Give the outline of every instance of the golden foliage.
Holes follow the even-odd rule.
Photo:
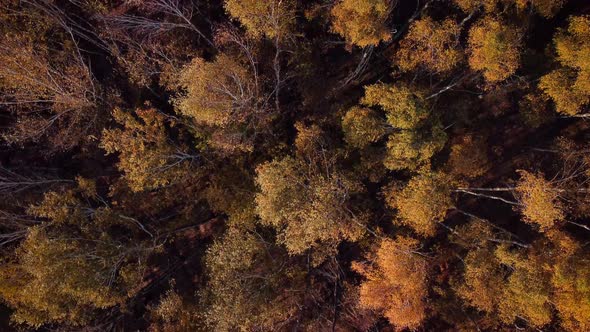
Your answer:
[[[485,12],[488,13],[494,12],[497,6],[502,0],[454,0],[455,3],[459,8],[465,12],[470,13],[482,7],[483,7]]]
[[[557,263],[554,267],[554,272],[552,278],[552,284],[555,289],[553,302],[559,313],[561,320],[561,326],[568,331],[586,331],[590,329],[590,262],[587,258],[587,253],[580,250],[566,259],[559,259]]]
[[[590,56],[589,52],[590,48],[590,17],[586,16],[575,16],[570,18],[567,30],[562,30],[555,36],[554,41],[558,55],[558,59],[563,65],[574,68],[581,71],[590,71]],[[585,84],[579,88],[586,86]],[[580,84],[584,84],[582,81]]]
[[[114,293],[111,289],[96,278],[96,266],[90,265],[90,260],[85,259],[83,255],[84,248],[74,241],[52,239],[43,228],[35,228],[30,230],[26,239],[20,248],[19,261],[2,267],[0,274],[0,292],[4,300],[8,302],[16,310],[11,318],[18,323],[39,327],[44,324],[54,322],[62,323],[66,322],[75,325],[82,325],[88,321],[92,308],[108,308],[122,300],[121,294]],[[68,258],[68,256],[76,257],[76,254],[83,254],[78,258]]]
[[[399,170],[406,169],[415,170],[429,167],[432,156],[443,148],[447,140],[447,136],[440,124],[435,123],[433,126],[412,130],[404,130],[396,132],[389,136],[387,143],[387,153],[384,160],[384,165],[391,170]]]
[[[48,192],[40,204],[29,209],[30,214],[49,219],[45,224],[28,228],[26,239],[21,243],[16,251],[16,256],[0,269],[0,295],[15,311],[12,318],[16,322],[36,327],[51,323],[63,323],[77,326],[87,324],[95,310],[104,309],[123,304],[127,298],[133,296],[138,291],[143,272],[146,256],[155,249],[134,237],[135,231],[129,228],[130,223],[108,207],[93,209],[84,204],[73,190],[62,192]],[[111,227],[116,226],[122,234],[110,235]]]
[[[502,5],[505,9],[510,6],[515,5],[518,10],[522,11],[527,10],[529,5],[542,16],[548,19],[554,16],[565,3],[568,0],[454,0],[457,6],[465,12],[470,13],[482,7],[486,13],[490,14],[500,10]]]
[[[55,192],[51,192],[45,193],[42,204],[34,205],[28,208],[28,213],[40,217],[50,219],[52,222],[61,224],[72,223],[74,224],[79,222],[83,217],[79,201],[73,191],[59,192]]]
[[[352,146],[361,148],[378,141],[386,135],[386,124],[384,120],[380,118],[376,112],[368,108],[354,106],[346,113],[342,120],[342,126],[345,136],[346,142]]]
[[[247,29],[250,34],[256,37],[266,36],[272,38],[284,36],[288,33],[295,20],[295,3],[291,0],[224,0],[224,7],[229,14],[240,21]]]
[[[324,151],[327,147],[327,143],[325,139],[324,133],[318,125],[314,124],[308,126],[300,122],[295,124],[295,128],[297,131],[297,135],[295,139],[294,146],[296,150],[296,154],[306,160],[314,160],[318,151]]]
[[[550,274],[543,256],[538,252],[532,251],[527,254],[520,252],[513,252],[508,249],[506,245],[501,245],[496,250],[496,256],[501,263],[512,268],[512,271],[504,287],[504,291],[500,298],[499,309],[500,317],[505,323],[510,324],[516,319],[521,317],[527,320],[528,324],[535,327],[541,327],[547,324],[551,321],[550,290],[551,292],[550,279]]]
[[[484,247],[471,250],[465,258],[465,270],[464,274],[465,284],[458,289],[458,294],[468,302],[472,306],[480,310],[487,312],[495,312],[499,302],[504,282],[504,276],[500,268],[500,263],[495,257],[493,250]]]
[[[435,120],[433,124],[427,121],[430,114],[428,104],[424,98],[424,92],[420,89],[411,89],[408,85],[398,84],[387,84],[379,83],[365,87],[365,95],[361,102],[364,106],[379,107],[385,112],[388,126],[386,132],[390,133],[387,144],[387,154],[384,160],[384,164],[387,168],[392,170],[409,169],[414,170],[428,165],[432,156],[443,148],[446,141],[446,135],[441,126]]]
[[[366,279],[360,284],[360,305],[365,308],[380,311],[397,330],[418,328],[426,317],[427,275],[427,265],[423,258],[416,254],[419,242],[413,238],[399,237],[394,240],[386,239],[382,240],[371,265],[357,262],[353,262],[352,268]]]
[[[396,62],[403,71],[411,71],[420,68],[424,68],[429,71],[436,73],[443,73],[451,71],[459,64],[463,57],[458,38],[460,31],[460,27],[454,20],[448,19],[438,23],[428,16],[419,20],[413,22],[406,36],[400,43],[400,47],[396,54]]]
[[[176,100],[176,105],[181,114],[194,118],[196,122],[206,125],[224,127],[231,123],[244,123],[256,110],[256,93],[253,79],[246,68],[234,59],[226,55],[222,54],[217,56],[214,62],[207,62],[200,58],[196,58],[183,69],[180,78],[180,85],[186,90],[186,94]]]
[[[479,221],[472,221],[467,225],[462,227],[457,230],[460,242],[468,241],[467,245],[470,249],[464,260],[465,267],[462,282],[453,285],[458,295],[466,301],[470,305],[484,312],[492,313],[497,311],[499,303],[505,282],[505,273],[502,271],[500,262],[496,257],[494,251],[494,247],[490,245],[489,238],[493,238],[493,233],[491,227]]]
[[[469,64],[471,68],[478,71],[482,71],[486,80],[492,83],[504,80],[514,74],[519,67],[521,42],[521,33],[517,28],[493,18],[485,17],[473,26],[469,32]]]
[[[51,149],[60,150],[67,150],[81,142],[94,127],[97,117],[98,89],[88,67],[75,55],[75,51],[70,49],[54,50],[42,43],[36,44],[26,38],[7,35],[0,38],[0,101],[7,110],[16,114],[17,122],[1,136],[11,143],[37,142],[43,137],[48,137],[51,143]]]
[[[590,19],[586,16],[571,17],[567,30],[560,30],[554,38],[554,42],[557,53],[557,59],[563,67],[557,69],[542,77],[539,83],[539,88],[543,90],[555,103],[557,112],[569,115],[574,115],[578,113],[582,106],[590,102]]]
[[[364,234],[363,224],[367,223],[366,216],[361,214],[357,215],[350,210],[349,203],[350,196],[362,192],[363,188],[361,183],[350,179],[328,165],[326,170],[319,168],[314,170],[313,166],[292,157],[287,157],[265,163],[257,168],[257,183],[261,190],[256,196],[257,211],[263,223],[275,227],[279,232],[279,241],[284,244],[291,254],[302,254],[306,249],[324,246],[333,247],[343,240],[356,241]]]
[[[575,87],[576,78],[577,76],[575,72],[566,68],[561,68],[553,71],[541,78],[539,82],[539,88],[541,89],[554,101],[557,111],[566,115],[573,115],[577,114],[582,106],[590,102],[590,94],[585,90],[580,90]]]
[[[196,58],[181,71],[179,82],[181,88],[186,91],[174,101],[178,112],[194,120],[203,132],[198,134],[208,136],[208,144],[220,152],[228,154],[253,151],[253,139],[272,118],[269,113],[264,111],[259,103],[258,84],[258,77],[237,60],[225,54],[221,54],[212,62],[207,62],[200,58]]]
[[[388,123],[395,128],[408,129],[417,127],[421,122],[427,118],[430,113],[425,102],[423,93],[418,89],[410,89],[410,87],[405,85],[396,85],[379,83],[374,85],[365,86],[365,95],[361,102],[365,106],[379,106],[385,111]]]
[[[205,318],[205,322],[215,331],[229,331],[235,329],[242,331],[249,331],[253,329],[272,330],[274,324],[288,319],[293,313],[296,308],[301,292],[297,291],[304,286],[304,274],[293,266],[283,267],[282,262],[287,259],[284,253],[262,241],[260,237],[249,230],[237,227],[230,227],[223,237],[215,242],[208,250],[205,258],[210,278],[206,290],[206,298],[209,303]]]
[[[156,323],[152,323],[149,330],[155,332],[170,332],[197,331],[200,326],[197,308],[194,304],[188,303],[180,296],[177,291],[171,289],[164,294],[157,305],[150,308],[150,312],[152,319]]]
[[[559,189],[554,187],[551,182],[546,180],[542,174],[534,175],[525,171],[520,171],[520,179],[515,188],[516,194],[521,206],[525,222],[536,224],[544,231],[554,226],[556,222],[561,221],[564,217],[564,212],[559,200]]]
[[[155,189],[179,180],[184,172],[187,165],[194,157],[188,154],[184,148],[173,146],[167,134],[165,125],[166,121],[165,116],[154,109],[139,109],[135,111],[136,118],[134,114],[125,112],[117,108],[113,112],[114,119],[124,128],[104,129],[100,145],[108,154],[119,153],[118,169],[122,171],[131,189],[135,192]]]
[[[410,180],[406,186],[401,189],[393,187],[386,192],[386,201],[390,207],[397,209],[400,222],[412,228],[417,233],[423,236],[434,236],[436,229],[436,223],[443,220],[448,209],[452,207],[453,202],[450,196],[451,186],[451,181],[445,174],[439,173],[428,173],[415,176]]]
[[[391,39],[391,33],[386,24],[391,8],[391,0],[340,0],[332,9],[332,31],[341,35],[349,43],[362,47],[378,45],[382,41],[387,41]]]

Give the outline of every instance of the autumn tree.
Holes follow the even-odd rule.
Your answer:
[[[458,140],[457,144],[452,145],[448,163],[451,172],[456,175],[468,178],[474,178],[484,174],[489,167],[489,162],[487,154],[487,147],[484,140],[482,138],[471,135],[465,135]]]
[[[64,46],[57,50],[43,43],[35,43],[23,36],[5,35],[0,40],[0,97],[0,106],[15,115],[16,121],[3,136],[9,143],[39,142],[43,138],[48,138],[52,145],[48,151],[65,150],[72,148],[85,139],[96,127],[98,120],[98,107],[101,102],[100,88],[75,47]]]
[[[360,284],[360,303],[362,307],[378,311],[398,330],[418,328],[426,317],[426,299],[428,290],[427,285],[427,263],[417,252],[420,243],[415,239],[404,237],[399,237],[393,240],[385,238],[381,241],[376,251],[371,263],[353,262],[353,269],[364,277],[364,281]]]
[[[455,286],[459,295],[471,305],[489,314],[496,315],[506,324],[511,324],[517,320],[524,320],[529,326],[539,328],[549,323],[552,318],[552,308],[558,309],[562,320],[561,325],[568,330],[578,330],[588,323],[585,313],[589,306],[583,303],[588,297],[587,288],[583,280],[586,270],[578,265],[584,262],[583,255],[580,247],[572,238],[557,230],[547,231],[547,238],[541,238],[524,250],[516,250],[509,248],[510,242],[495,239],[490,226],[473,220],[469,225],[458,230],[456,237],[461,238],[463,242],[468,239],[468,253],[465,259],[464,283],[458,281]]]
[[[224,5],[228,13],[233,17],[239,20],[247,29],[249,33],[256,37],[259,37],[264,35],[270,38],[287,35],[293,24],[295,19],[295,3],[291,0],[272,0],[268,1],[262,0],[248,0],[244,1],[236,0],[225,0]]]
[[[205,258],[205,263],[208,270],[209,280],[203,294],[208,309],[204,316],[205,321],[213,330],[231,330],[272,329],[275,325],[290,318],[301,300],[301,291],[304,286],[304,274],[293,264],[282,264],[289,260],[287,253],[271,243],[264,240],[255,230],[236,227],[230,227],[222,238],[218,240],[209,248]]]
[[[389,15],[392,9],[392,4],[391,0],[363,0],[359,1],[351,0],[339,0],[332,9],[332,31],[339,34],[349,43],[360,47],[377,46],[381,41],[390,41],[392,33],[386,24]]]
[[[186,95],[179,98],[177,105],[180,112],[195,119],[196,122],[211,126],[226,126],[231,122],[244,122],[247,116],[251,115],[256,104],[256,84],[249,75],[248,70],[237,61],[229,56],[221,54],[212,62],[207,62],[200,58],[195,58],[184,70],[180,79],[182,85],[186,90]]]
[[[496,244],[488,240],[494,237],[492,227],[484,223],[475,220],[466,225],[456,229],[454,237],[466,247],[469,249],[467,256],[463,258],[464,268],[462,279],[453,284],[453,287],[457,293],[467,304],[487,313],[493,314],[497,313],[499,303],[501,299],[499,295],[503,290],[505,275],[500,263],[495,254]]]
[[[552,18],[563,6],[568,0],[515,0],[518,9],[523,10],[527,9],[528,6],[530,6],[542,16],[547,19]]]
[[[543,231],[553,226],[556,222],[561,221],[564,217],[564,212],[559,199],[560,193],[559,189],[554,187],[552,183],[544,178],[542,174],[535,175],[525,171],[520,171],[520,179],[515,189],[516,195],[522,207],[521,210],[524,216],[524,222],[537,224]]]
[[[419,89],[412,90],[409,86],[402,84],[387,84],[379,83],[365,87],[365,96],[360,102],[366,106],[380,109],[384,114],[386,121],[380,120],[376,112],[362,111],[357,108],[352,108],[345,116],[343,122],[343,128],[346,138],[357,145],[364,146],[381,138],[382,134],[389,134],[386,145],[387,151],[383,162],[386,167],[392,170],[409,169],[414,170],[429,165],[431,157],[443,148],[446,142],[446,134],[438,121],[430,118],[429,104],[423,91]],[[379,122],[383,123],[367,132],[369,126]]]
[[[212,23],[210,19],[205,16],[210,9],[210,4],[200,3],[182,0],[147,0],[126,2],[122,4],[102,2],[98,9],[92,9],[92,23],[99,25],[99,33],[95,42],[100,48],[109,53],[133,83],[145,87],[151,87],[156,81],[160,86],[170,90],[175,89],[176,81],[182,67],[206,48],[215,48],[216,46],[211,38],[208,25]],[[88,8],[92,2],[85,1],[80,10]]]
[[[155,82],[169,90],[173,90],[177,87],[178,76],[183,68],[192,58],[196,56],[199,52],[190,48],[190,38],[184,33],[175,33],[171,31],[156,33],[152,37],[148,31],[137,31],[133,27],[127,27],[119,21],[128,19],[125,14],[120,14],[123,18],[116,15],[102,18],[104,27],[100,38],[104,40],[104,46],[113,56],[121,68],[133,84],[141,86],[149,86]],[[140,24],[148,25],[157,23],[143,20]],[[149,38],[143,35],[148,34]]]
[[[388,169],[395,170],[408,168],[414,170],[429,165],[431,157],[443,147],[446,141],[446,136],[440,124],[435,120],[429,121],[430,113],[429,105],[424,92],[420,89],[412,89],[408,86],[402,84],[396,85],[376,84],[365,87],[365,96],[361,101],[364,105],[381,108],[385,113],[387,122],[390,126],[390,135],[387,142],[387,153],[384,160],[384,164]]]
[[[29,213],[37,217],[47,219],[47,223],[30,229],[25,240],[20,244],[15,256],[0,270],[0,295],[15,311],[12,318],[16,322],[35,327],[51,323],[60,323],[75,326],[87,324],[92,318],[95,311],[121,305],[140,290],[147,256],[159,246],[150,240],[153,235],[136,219],[120,214],[107,206],[93,207],[86,202],[99,203],[87,186],[76,190],[67,190],[63,192],[48,192],[41,203],[30,208]],[[116,229],[123,233],[117,235]]]
[[[274,227],[278,234],[278,241],[283,244],[291,254],[301,254],[310,248],[319,264],[327,255],[331,255],[342,240],[357,241],[364,234],[368,216],[366,210],[353,203],[364,193],[364,186],[358,179],[338,166],[338,154],[329,150],[329,142],[322,131],[316,126],[306,127],[298,124],[298,134],[295,144],[298,148],[295,157],[288,156],[281,158],[276,158],[257,167],[256,182],[260,189],[256,196],[257,211],[262,223]]]
[[[552,301],[559,314],[561,321],[561,326],[570,331],[580,331],[590,329],[590,286],[590,269],[588,264],[587,253],[572,238],[566,238],[567,246],[566,250],[561,249],[560,254],[554,267],[551,281],[554,288],[554,297]]]
[[[541,327],[547,324],[551,321],[550,290],[551,292],[550,279],[550,271],[547,270],[546,259],[541,253],[545,249],[540,248],[541,252],[537,252],[534,248],[527,252],[509,250],[507,245],[500,245],[496,251],[496,257],[503,264],[510,267],[512,270],[507,280],[499,305],[500,318],[508,325],[517,319],[522,318],[530,325],[534,327]]]
[[[200,319],[197,305],[182,297],[177,290],[170,289],[161,297],[157,305],[150,308],[150,313],[152,318],[152,322],[149,332],[180,332],[188,330],[197,330],[200,326]],[[174,282],[171,282],[173,287]]]
[[[352,211],[350,197],[363,191],[362,183],[349,178],[332,166],[327,165],[326,173],[320,169],[308,164],[304,161],[290,157],[283,157],[263,164],[257,168],[257,183],[260,188],[260,193],[256,195],[257,211],[263,223],[275,227],[279,234],[279,241],[285,245],[291,254],[300,254],[311,248],[334,247],[342,240],[357,241],[364,233],[363,225],[367,222],[366,217],[361,213],[357,214]]]
[[[469,64],[472,69],[483,72],[483,76],[488,82],[493,83],[504,80],[514,74],[519,67],[520,60],[521,38],[521,33],[517,28],[493,18],[486,17],[482,19],[470,29],[468,42]]]
[[[352,146],[361,148],[378,141],[387,134],[387,123],[381,118],[377,112],[369,108],[359,107],[352,107],[345,115],[342,120],[342,126],[347,143]]]
[[[108,27],[114,29],[114,33],[121,32],[125,32],[129,35],[148,43],[170,32],[185,29],[194,33],[198,36],[200,40],[204,41],[209,45],[214,47],[213,43],[199,27],[193,23],[193,17],[202,15],[198,5],[193,3],[180,0],[147,0],[139,2],[133,2],[109,11],[109,6],[99,11],[99,17],[104,20]],[[143,15],[138,15],[134,13],[140,13]]]
[[[450,179],[445,175],[441,173],[427,173],[414,176],[406,185],[401,188],[394,185],[385,192],[386,200],[389,206],[397,210],[400,223],[411,227],[414,231],[422,236],[433,236],[436,230],[436,223],[443,221],[447,211],[454,205],[450,195],[452,186]]]
[[[481,8],[486,13],[490,14],[514,6],[520,11],[524,11],[531,8],[538,12],[542,16],[548,19],[554,16],[565,3],[568,0],[454,0],[455,4],[465,12],[471,13]]]
[[[419,89],[413,89],[407,85],[401,84],[396,85],[379,83],[371,85],[365,87],[365,95],[361,102],[364,105],[371,107],[380,107],[385,113],[388,122],[393,128],[410,129],[417,127],[420,123],[428,117],[430,113],[427,102],[423,91]]]
[[[167,132],[166,126],[167,120],[163,114],[152,108],[135,110],[135,113],[129,113],[117,108],[113,112],[114,119],[124,128],[104,129],[100,146],[109,154],[119,153],[119,162],[117,167],[125,174],[125,178],[132,190],[136,192],[155,189],[172,183],[181,179],[190,164],[199,161],[199,156],[191,154],[187,148],[172,142]]]
[[[590,213],[588,209],[588,202],[590,202],[590,197],[587,185],[590,174],[590,160],[587,154],[587,145],[584,143],[577,143],[565,137],[559,137],[548,151],[555,155],[552,157],[557,161],[554,165],[555,168],[552,171],[558,174],[551,178],[552,187],[557,189],[564,212],[576,219],[582,219],[587,217]],[[565,221],[571,222],[571,217]]]
[[[490,13],[495,11],[498,4],[504,0],[454,0],[454,2],[459,8],[465,12],[470,13],[475,11],[481,8],[483,8],[486,13]]]
[[[251,151],[254,137],[259,129],[268,118],[268,114],[260,103],[259,84],[255,68],[249,68],[230,56],[221,53],[213,62],[208,62],[200,58],[196,58],[184,68],[179,79],[180,85],[186,92],[175,100],[178,112],[194,120],[197,124],[209,129],[211,137],[209,143],[214,147],[224,151]]]
[[[460,27],[455,21],[448,19],[438,23],[428,16],[412,23],[409,29],[408,33],[400,43],[400,47],[395,56],[397,65],[404,71],[412,71],[421,68],[434,73],[445,73],[451,71],[459,64],[463,57],[458,38],[460,31]]]
[[[586,16],[577,16],[570,19],[567,29],[560,30],[555,36],[553,41],[557,52],[557,59],[561,66],[541,78],[538,86],[554,101],[557,112],[561,113],[565,115],[574,116],[579,113],[582,107],[590,102],[590,82],[590,58],[588,51],[590,47],[590,30],[588,27],[590,24],[590,19]]]
[[[429,167],[431,158],[444,147],[447,139],[447,135],[442,127],[438,122],[431,126],[427,126],[419,131],[411,130],[397,132],[390,135],[387,144],[387,155],[385,156],[384,163],[387,168],[391,170],[399,170],[404,169],[417,170]]]
[[[525,222],[538,226],[543,233],[564,221],[589,230],[588,226],[566,219],[566,212],[574,210],[576,204],[584,205],[587,200],[586,176],[584,174],[587,167],[587,163],[583,163],[575,169],[567,169],[571,165],[566,165],[554,178],[548,179],[541,173],[534,174],[523,170],[518,171],[520,178],[514,187],[480,188],[457,188],[453,191],[496,200],[512,205],[515,209],[523,214]],[[499,196],[498,193],[510,193],[515,197],[516,201]]]

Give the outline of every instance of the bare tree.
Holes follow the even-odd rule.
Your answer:
[[[125,14],[103,15],[99,16],[105,21],[107,25],[117,29],[121,29],[129,32],[130,34],[149,39],[160,37],[163,34],[178,28],[187,29],[196,33],[211,46],[214,47],[213,42],[192,22],[195,12],[199,13],[199,9],[191,2],[184,4],[182,0],[146,0],[139,3],[138,8],[143,12],[148,13],[150,17]],[[165,18],[153,18],[162,16],[156,14],[163,14]],[[199,17],[204,18],[204,16]]]
[[[41,176],[36,174],[28,176],[17,173],[4,167],[0,166],[0,194],[11,195],[37,187],[46,188],[51,185],[59,183],[69,183],[73,182],[72,180],[62,179],[54,179]]]

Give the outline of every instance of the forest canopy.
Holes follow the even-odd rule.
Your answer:
[[[0,330],[5,331],[499,331],[590,331],[590,2],[579,0],[0,0],[0,311]]]

